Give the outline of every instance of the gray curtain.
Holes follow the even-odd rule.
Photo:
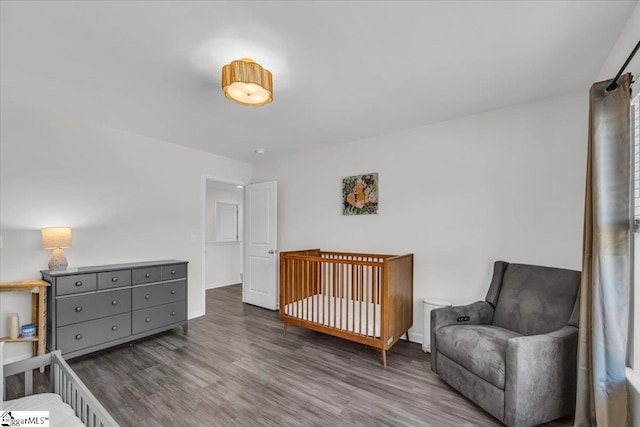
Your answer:
[[[631,214],[630,193],[631,179],[630,94],[631,74],[626,74],[619,79],[619,87],[609,93],[605,89],[609,82],[596,83],[591,88],[583,250],[583,259],[579,332],[577,396],[575,426],[627,426],[628,418],[625,372],[627,345],[630,280],[630,222]]]

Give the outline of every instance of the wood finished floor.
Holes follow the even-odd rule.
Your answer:
[[[329,426],[365,425],[369,426],[470,425],[497,426],[501,424],[440,380],[429,368],[429,355],[422,352],[420,345],[401,341],[388,353],[388,368],[382,368],[378,352],[365,346],[300,328],[289,327],[287,336],[282,336],[282,326],[277,313],[241,303],[240,284],[207,291],[207,315],[190,321],[188,336],[180,329],[106,351],[70,360],[73,369],[122,426],[164,426],[172,425],[211,426]],[[20,375],[7,380],[9,400],[23,393]],[[46,391],[49,375],[34,372],[36,393]],[[547,425],[552,426],[572,426],[572,419],[568,417]]]

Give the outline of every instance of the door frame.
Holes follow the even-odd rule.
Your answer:
[[[206,213],[207,191],[207,181],[233,185],[240,185],[244,186],[250,183],[211,175],[203,174],[201,177],[201,208],[200,241],[201,275],[202,285],[201,296],[203,303],[203,308],[202,313],[198,313],[198,315],[206,315],[206,229]],[[243,277],[244,269],[243,261],[244,229],[244,224],[239,222],[238,227],[242,227],[242,234],[243,238],[240,243],[240,250],[241,256],[240,263],[241,277]],[[242,211],[242,204],[239,210]]]

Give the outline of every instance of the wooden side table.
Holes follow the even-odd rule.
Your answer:
[[[9,336],[0,338],[0,342],[32,342],[32,355],[36,356],[45,354],[46,348],[46,322],[47,292],[47,288],[51,284],[43,280],[29,280],[24,281],[5,283],[0,283],[0,292],[10,292],[14,291],[23,292],[28,292],[32,294],[32,310],[31,323],[37,324],[37,333],[35,338],[23,338],[21,334],[16,338],[12,340]],[[40,367],[40,372],[44,372],[44,367]]]

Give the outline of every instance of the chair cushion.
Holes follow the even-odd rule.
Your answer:
[[[509,264],[504,273],[492,323],[493,325],[512,330],[526,336],[548,333],[559,329],[567,325],[572,314],[580,286],[581,272],[556,268],[518,264]]]
[[[488,325],[453,325],[444,327],[436,331],[437,350],[472,373],[501,389],[505,389],[505,367],[507,342],[510,338],[522,336],[521,334],[499,327]]]

